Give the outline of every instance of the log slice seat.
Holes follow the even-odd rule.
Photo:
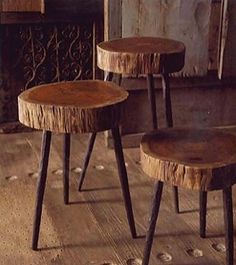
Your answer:
[[[223,199],[225,223],[226,241],[226,265],[234,265],[234,239],[233,220],[232,197],[232,187],[236,182],[236,136],[219,129],[196,129],[178,128],[161,129],[147,134],[143,137],[140,148],[142,169],[148,176],[156,180],[149,228],[147,234],[146,243],[142,265],[148,265],[156,222],[160,205],[163,186],[163,184],[167,184],[192,190],[198,190],[203,192],[217,190],[223,190]],[[205,213],[200,214],[200,221],[205,227]]]
[[[43,130],[41,158],[39,169],[38,187],[37,188],[35,212],[32,242],[32,249],[37,251],[42,212],[42,206],[47,176],[47,172],[50,150],[52,132],[63,134],[63,173],[64,195],[64,203],[69,205],[69,183],[70,161],[70,146],[72,133],[96,133],[101,131],[110,130],[114,141],[114,148],[126,212],[129,225],[132,237],[136,237],[136,231],[129,189],[127,173],[124,159],[119,128],[122,112],[122,108],[128,96],[126,91],[114,83],[97,80],[88,80],[86,81],[60,82],[36,86],[21,93],[18,98],[19,114],[19,119],[21,123],[32,128]]]
[[[76,133],[97,132],[110,129],[118,125],[120,121],[121,108],[122,104],[128,98],[128,93],[123,89],[111,82],[105,82],[97,80],[93,81],[63,82],[43,85],[34,87],[24,92],[18,97],[19,115],[19,120],[27,126],[32,128],[46,130],[59,133]]]
[[[172,111],[170,89],[169,74],[180,71],[184,67],[185,57],[185,45],[181,42],[165,38],[151,37],[126,37],[102,42],[97,45],[97,64],[99,68],[107,73],[105,80],[112,81],[114,73],[118,75],[119,85],[121,84],[123,74],[134,75],[145,75],[147,79],[148,96],[150,105],[150,112],[152,119],[152,128],[157,129],[158,125],[155,93],[154,80],[154,74],[161,74],[164,103],[165,105],[166,127],[173,127]],[[89,154],[91,153],[97,135],[94,132],[90,137],[86,158],[83,168],[83,172],[79,181],[79,185],[78,189],[81,190],[85,178],[86,170],[90,158]],[[178,192],[177,188],[174,188],[175,208],[177,214],[179,211]]]
[[[183,43],[174,40],[154,37],[131,37],[127,38],[122,38],[103,42],[97,45],[98,60],[97,61],[98,67],[105,71],[123,74],[161,74],[165,71],[167,73],[171,73],[180,71],[183,68],[185,59],[185,47]]]

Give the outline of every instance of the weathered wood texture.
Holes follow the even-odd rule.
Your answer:
[[[42,129],[55,132],[72,133],[81,132],[95,132],[102,131],[113,128],[119,124],[121,117],[121,109],[122,103],[129,97],[127,92],[111,82],[105,82],[96,80],[93,81],[64,82],[38,86],[30,89],[24,92],[18,97],[19,111],[19,120],[27,126],[38,129]]]
[[[181,41],[186,44],[186,63],[182,74],[189,76],[206,75],[208,68],[208,57],[209,35],[209,29],[211,10],[211,0],[165,0],[123,0],[122,15],[122,37],[133,36],[155,36],[174,39]]]
[[[35,252],[30,249],[30,242],[32,234],[32,221],[36,180],[33,172],[37,172],[39,159],[41,140],[41,132],[0,135],[0,198],[0,216],[1,220],[0,225],[1,236],[0,245],[0,255],[1,265],[26,265],[30,264],[39,265],[70,265],[74,264],[83,265],[98,265],[105,264],[128,265],[133,264],[130,259],[141,259],[145,242],[144,237],[134,240],[130,236],[116,168],[114,150],[104,150],[104,140],[103,133],[98,135],[97,141],[88,171],[88,177],[84,184],[84,192],[78,194],[77,187],[78,174],[71,170],[70,185],[70,205],[65,206],[63,202],[63,188],[62,175],[53,174],[61,169],[62,135],[53,135],[51,158],[49,164],[47,186],[43,208],[43,220],[41,228],[40,241],[41,251]],[[212,247],[224,243],[224,233],[221,192],[210,192],[208,202],[208,220],[207,225],[208,237],[203,240],[198,236],[199,224],[199,211],[198,192],[181,189],[181,204],[182,214],[176,215],[172,209],[172,189],[165,185],[163,192],[163,198],[150,261],[151,265],[163,264],[200,265],[220,265],[225,264],[225,254],[217,251]],[[153,180],[144,175],[139,164],[139,149],[125,149],[125,157],[129,174],[130,187],[136,221],[139,235],[145,235],[149,214],[150,202],[153,191]],[[72,136],[71,168],[81,166],[87,146],[87,135],[76,134]],[[191,250],[197,249],[202,250],[203,256],[198,258],[191,256]],[[162,254],[167,252],[172,258],[172,262],[166,263],[161,260]],[[105,170],[98,170],[96,165],[103,165]],[[236,185],[233,189],[234,198],[236,198]],[[16,176],[15,180],[9,180],[9,176]],[[137,264],[141,263],[137,260]]]
[[[45,0],[2,0],[2,12],[39,12],[44,13],[44,8],[45,10],[44,4],[45,6]]]
[[[236,43],[236,2],[233,0],[224,0],[223,2],[222,0],[221,21],[220,43],[219,58],[219,76],[220,78],[228,76],[235,76],[236,74],[236,49],[235,51]]]
[[[209,53],[209,62],[208,69],[211,70],[218,70],[218,59],[219,45],[220,23],[221,5],[221,1],[219,0],[216,1],[212,1],[211,10],[210,24],[209,35],[209,49],[208,47]]]
[[[98,67],[105,71],[126,74],[159,74],[165,72],[169,73],[176,72],[182,69],[184,65],[185,55],[185,47],[183,43],[167,39],[148,37],[133,37],[127,38],[119,39],[101,43],[97,45]]]
[[[143,170],[148,175],[161,181],[169,183],[173,185],[190,189],[201,190],[207,191],[208,190],[223,189],[236,183],[236,137],[223,131],[216,129],[162,129],[144,136],[141,145],[141,161]]]
[[[104,0],[104,40],[108,40],[121,37],[122,35],[122,0]]]

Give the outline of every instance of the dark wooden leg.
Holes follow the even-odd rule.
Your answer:
[[[69,202],[69,179],[70,161],[70,148],[71,136],[69,133],[65,133],[67,134],[64,134],[63,154],[63,175],[64,193],[64,203],[67,205]]]
[[[200,191],[199,196],[200,213],[199,215],[200,217],[200,236],[201,238],[205,238],[206,236],[206,221],[207,205],[207,192],[205,191]]]
[[[122,78],[122,74],[118,74],[118,85],[121,86]]]
[[[226,265],[233,265],[234,263],[234,234],[233,219],[233,215],[232,196],[232,187],[228,187],[230,188],[225,188],[223,191],[223,200],[224,214],[225,230],[226,234],[225,238],[226,246]]]
[[[83,167],[79,181],[79,183],[78,190],[81,191],[82,189],[82,187],[84,180],[87,168],[88,168],[89,163],[92,152],[96,138],[97,133],[92,133],[90,136],[88,147],[85,158]]]
[[[173,127],[172,108],[171,98],[170,91],[169,73],[164,73],[162,76],[162,83],[163,93],[163,97],[165,104],[166,125],[166,127]],[[173,187],[174,200],[175,208],[176,213],[179,213],[179,202],[178,189],[177,187]]]
[[[127,216],[131,232],[132,237],[136,239],[136,231],[133,213],[129,188],[127,173],[124,158],[122,147],[121,139],[119,129],[118,127],[112,129],[112,134],[114,142],[114,146],[117,163],[120,181],[124,199]]]
[[[89,163],[93,149],[96,138],[96,131],[94,134],[93,132],[90,136],[88,147],[86,153],[82,170],[79,181],[78,190],[79,191],[83,190],[82,189],[82,187],[85,177],[86,173]],[[104,81],[112,81],[113,77],[113,73],[111,72],[106,72],[105,75]]]
[[[173,190],[174,203],[175,211],[177,214],[180,213],[179,206],[179,194],[178,187],[173,186],[175,187],[172,188]]]
[[[148,265],[150,257],[153,240],[157,220],[160,206],[163,188],[163,182],[157,181],[155,184],[154,189],[153,202],[152,200],[151,212],[149,222],[149,226],[147,232],[146,238],[146,242],[144,250],[142,265]]]
[[[106,72],[105,74],[104,81],[112,81],[113,77],[113,73],[111,72]]]
[[[36,201],[35,212],[33,228],[32,247],[33,250],[37,250],[38,244],[40,225],[41,221],[42,209],[43,200],[46,182],[47,174],[48,163],[50,150],[51,136],[51,132],[47,131],[44,131],[43,133],[41,149],[41,159],[39,171],[39,175],[37,187]]]
[[[163,96],[165,104],[166,122],[166,127],[173,127],[172,109],[171,97],[170,93],[170,89],[169,74],[165,74],[165,72],[162,76],[162,80]]]
[[[148,74],[147,77],[148,91],[148,95],[151,109],[152,121],[153,129],[156,130],[158,126],[157,119],[157,114],[156,105],[155,94],[154,79],[152,74]]]

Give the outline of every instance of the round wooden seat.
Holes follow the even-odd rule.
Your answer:
[[[160,181],[169,183],[173,185],[202,191],[221,189],[231,186],[236,183],[236,137],[232,135],[217,129],[162,129],[144,136],[141,145],[141,161],[144,172],[151,177],[155,178]]]
[[[19,114],[19,121],[28,126],[37,129],[42,129],[43,131],[41,150],[41,159],[40,163],[38,181],[32,240],[32,249],[37,251],[42,214],[44,194],[46,185],[48,165],[49,160],[52,132],[63,133],[63,183],[64,203],[69,205],[70,168],[71,133],[83,133],[92,132],[92,140],[89,145],[89,151],[86,156],[83,169],[80,178],[82,183],[86,172],[97,132],[101,131],[110,130],[112,135],[120,182],[123,195],[126,213],[132,237],[136,238],[136,231],[132,207],[127,174],[123,152],[119,128],[121,116],[122,106],[129,94],[123,89],[112,82],[108,82],[96,80],[88,80],[86,81],[60,82],[36,86],[21,93],[18,98]]]
[[[234,265],[234,237],[233,214],[232,191],[232,185],[236,183],[236,136],[217,129],[177,129],[162,129],[145,135],[142,140],[141,145],[141,164],[144,171],[147,175],[156,179],[149,224],[146,237],[146,242],[144,250],[142,265],[148,265],[150,257],[153,239],[161,202],[163,187],[166,182],[175,186],[191,189],[200,190],[200,236],[205,238],[206,226],[207,191],[221,189],[223,193],[223,201],[225,232],[226,258],[226,265]]]
[[[100,43],[97,47],[97,54],[98,62],[97,60],[98,67],[105,71],[122,74],[161,74],[165,71],[167,73],[171,73],[180,71],[184,67],[185,51],[185,47],[183,43],[174,40],[152,37],[132,37],[128,38],[125,38],[108,41]]]
[[[128,93],[113,83],[95,80],[95,81],[90,80],[88,81],[66,82],[55,83],[37,86],[24,92],[18,97],[19,113],[19,120],[25,125],[37,129],[41,129],[54,132],[67,133],[72,133],[97,132],[107,130],[118,126],[121,114],[121,105],[128,98]]]

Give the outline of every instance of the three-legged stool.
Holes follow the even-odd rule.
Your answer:
[[[234,237],[233,220],[232,197],[232,185],[236,183],[236,136],[230,134],[216,129],[162,129],[144,136],[141,143],[141,164],[144,172],[149,176],[156,179],[149,226],[147,233],[144,253],[142,265],[148,265],[149,261],[155,228],[162,196],[163,184],[166,183],[189,189],[204,191],[223,190],[223,197],[226,247],[226,265],[234,265]]]
[[[112,80],[113,73],[121,75],[119,79],[121,82],[122,74],[137,75],[146,75],[147,79],[148,93],[152,118],[152,126],[154,130],[158,128],[155,94],[154,81],[153,74],[158,74],[162,76],[163,95],[165,103],[166,123],[167,127],[172,127],[173,125],[170,89],[169,78],[169,74],[180,71],[184,67],[185,53],[185,47],[183,43],[168,39],[149,37],[132,37],[128,38],[123,38],[100,43],[97,47],[97,66],[104,71],[108,72],[108,80]],[[79,189],[80,191],[85,177],[86,171],[92,151],[96,136],[96,134],[92,134],[89,142],[88,149],[84,165],[79,183]],[[177,188],[174,188],[175,206],[176,212],[179,212],[178,193]]]
[[[69,201],[69,170],[70,148],[70,133],[94,133],[107,130],[111,130],[114,141],[114,146],[119,174],[126,210],[128,220],[132,236],[136,238],[136,232],[132,208],[126,169],[123,153],[119,129],[122,106],[129,94],[114,83],[95,80],[94,81],[63,82],[43,85],[32,88],[24,92],[18,97],[19,113],[19,119],[23,124],[32,128],[43,130],[42,147],[41,161],[39,171],[38,186],[37,190],[35,214],[33,232],[32,249],[37,250],[42,211],[42,207],[46,181],[52,131],[64,134],[63,169],[64,195],[64,201],[67,205]]]

